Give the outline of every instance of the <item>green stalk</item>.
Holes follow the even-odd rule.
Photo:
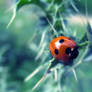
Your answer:
[[[87,45],[90,45],[90,42],[88,41],[86,41],[82,43],[77,45],[80,49],[81,48]]]

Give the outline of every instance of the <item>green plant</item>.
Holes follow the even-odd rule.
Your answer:
[[[92,32],[89,22],[84,28],[84,25],[81,26],[83,26],[81,29],[80,25],[77,24],[77,28],[73,27],[76,24],[69,23],[68,18],[67,20],[67,15],[68,15],[73,12],[68,12],[68,8],[69,10],[71,6],[78,15],[79,11],[76,7],[76,2],[72,0],[54,0],[20,0],[16,2],[16,4],[13,9],[14,13],[12,18],[8,26],[9,27],[16,15],[16,12],[25,5],[32,4],[36,5],[38,7],[45,13],[44,16],[41,16],[41,22],[42,20],[45,21],[47,23],[44,28],[45,29],[40,32],[39,33],[43,36],[39,39],[41,39],[38,50],[34,50],[33,54],[36,53],[38,53],[35,59],[41,61],[38,65],[39,67],[37,71],[41,68],[43,67],[44,63],[46,63],[47,65],[43,68],[47,68],[48,64],[48,63],[45,62],[48,61],[50,61],[50,59],[47,59],[51,56],[50,55],[47,51],[45,54],[46,48],[48,51],[49,40],[53,39],[53,38],[63,34],[66,36],[73,38],[78,44],[86,41],[87,40],[91,43],[91,39],[92,35],[91,30]],[[72,87],[71,89],[66,86],[64,85],[66,85],[67,75],[70,72],[66,73],[68,72],[59,66],[55,66],[61,69],[63,70],[61,72],[59,69],[58,73],[58,77],[59,75],[57,82],[54,82],[57,84],[54,84],[51,90],[54,90],[55,88],[55,92],[59,90],[61,92],[61,88],[62,90],[62,91],[66,92],[66,88],[67,89],[71,90],[69,92],[73,91],[72,90]],[[82,47],[79,52],[80,52],[80,54],[78,58],[77,58],[75,62],[77,61],[78,63],[73,66],[68,70],[72,70],[73,68],[77,69],[76,67],[84,61],[87,56],[88,51],[92,54],[90,51],[91,49],[91,45],[90,43],[90,47],[88,42],[79,45]],[[35,42],[33,41],[38,34],[36,34],[37,30],[31,40],[31,44],[35,44]],[[52,81],[48,84],[53,84],[53,78]],[[69,81],[68,82],[72,81],[72,79]],[[49,80],[50,79],[46,80],[49,81]],[[61,86],[59,85],[60,83],[61,85]],[[49,92],[51,92],[50,89]],[[74,70],[73,71],[75,74]],[[56,86],[58,85],[59,87]],[[36,45],[38,45],[37,43]],[[31,76],[33,76],[32,74]],[[80,31],[77,31],[78,30]],[[52,74],[53,76],[53,73]]]

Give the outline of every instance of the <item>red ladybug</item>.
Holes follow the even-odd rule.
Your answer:
[[[49,47],[49,49],[53,57],[61,62],[65,65],[71,65],[72,64],[74,59],[78,56],[79,52],[78,51],[78,47],[75,41],[74,41],[67,37],[63,36],[60,36],[55,38],[50,42]]]

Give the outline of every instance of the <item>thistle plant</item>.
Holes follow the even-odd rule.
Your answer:
[[[24,83],[26,83],[30,81],[33,77],[41,71],[45,69],[44,73],[41,79],[42,80],[39,80],[33,88],[34,89],[30,88],[30,90],[35,92],[36,88],[39,86],[42,81],[46,79],[47,83],[48,82],[44,88],[49,86],[48,85],[48,84],[52,84],[50,85],[52,88],[53,89],[47,91],[50,92],[53,90],[55,92],[64,92],[68,91],[65,89],[70,89],[67,87],[67,83],[66,83],[68,75],[71,74],[71,70],[73,72],[74,78],[78,83],[79,85],[79,80],[77,77],[76,71],[78,72],[77,68],[87,60],[89,52],[91,54],[92,54],[92,50],[91,46],[92,42],[91,38],[92,36],[92,30],[88,19],[87,6],[87,0],[85,0],[85,3],[86,19],[87,22],[85,24],[80,14],[80,10],[78,9],[76,4],[76,0],[18,0],[14,5],[12,9],[13,9],[13,15],[7,27],[8,29],[11,24],[17,15],[17,13],[23,6],[28,5],[35,5],[41,9],[44,13],[45,14],[39,17],[40,21],[46,23],[42,25],[40,25],[41,27],[44,26],[44,27],[45,28],[40,31],[35,31],[35,33],[31,38],[30,45],[30,49],[33,50],[33,53],[36,53],[34,59],[34,61],[38,62],[40,59],[38,66],[35,71],[32,72],[29,76],[24,79]],[[75,60],[73,65],[71,66],[66,67],[60,64],[57,64],[56,59],[52,57],[48,49],[50,40],[51,40],[56,37],[60,36],[63,35],[71,38],[76,41],[76,42],[79,47],[79,55],[77,59]],[[82,20],[83,25],[82,25],[84,28],[80,30],[79,31],[74,28],[72,30],[72,25],[68,19],[70,17],[71,19],[71,15],[74,16],[72,13],[73,11],[75,14],[79,14],[80,20]],[[38,37],[38,33],[41,36],[38,45],[38,47],[36,42],[33,42],[36,40],[34,39]],[[32,48],[32,44],[37,47],[35,49]],[[50,82],[50,78],[52,74],[53,77]],[[69,92],[73,91],[72,90],[72,88],[71,88]],[[67,82],[69,83],[72,79],[71,80]],[[45,91],[47,92],[46,89]],[[79,0],[78,2],[80,2]]]

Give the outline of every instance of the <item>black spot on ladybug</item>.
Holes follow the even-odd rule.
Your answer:
[[[64,41],[64,39],[59,40],[60,43],[63,43]]]
[[[72,53],[71,52],[71,48],[69,47],[70,48],[66,48],[66,54]]]
[[[57,49],[55,49],[55,54],[58,55],[59,53]]]

